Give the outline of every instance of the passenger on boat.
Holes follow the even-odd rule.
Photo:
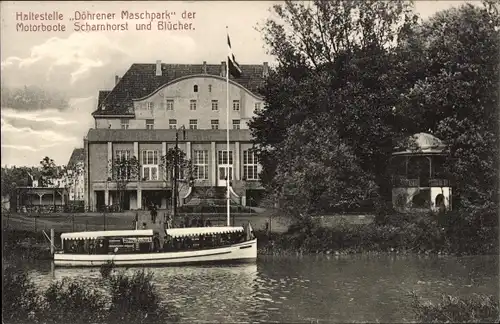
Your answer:
[[[208,227],[211,227],[212,225],[210,220],[209,219],[206,221],[206,225],[204,226]]]
[[[191,227],[197,227],[197,223],[198,223],[196,219],[192,219],[191,223]]]
[[[142,223],[142,229],[146,229],[146,223],[144,223],[146,222]]]

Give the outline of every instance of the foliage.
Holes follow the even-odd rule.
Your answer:
[[[160,307],[160,298],[152,282],[153,275],[142,270],[134,272],[131,276],[126,276],[123,272],[109,277],[111,296],[111,302],[109,318],[110,322],[115,322],[124,321],[130,323],[148,322],[153,323],[158,322],[160,318],[168,312],[168,308],[164,307]]]
[[[39,187],[47,187],[53,185],[53,179],[57,178],[59,176],[58,171],[58,169],[53,159],[52,159],[47,156],[40,161],[40,172],[41,176],[39,180]]]
[[[307,217],[291,225],[286,233],[278,236],[267,248],[272,253],[290,252],[321,253],[402,252],[452,254],[493,254],[498,253],[498,227],[485,227],[479,228],[468,225],[463,215],[448,214],[446,220],[440,222],[433,214],[413,214],[405,220],[398,220],[399,216],[406,216],[398,214],[386,219],[392,220],[383,225],[369,224],[362,224],[356,225],[340,223],[334,227],[324,227],[315,218]]]
[[[169,181],[171,188],[174,188],[174,177],[176,165],[178,174],[177,180],[177,203],[180,200],[178,199],[180,192],[188,186],[192,186],[194,179],[194,168],[191,160],[187,158],[187,154],[177,147],[178,148],[169,148],[164,156],[161,157],[160,166],[163,179],[166,185]]]
[[[455,199],[455,206],[467,210],[472,218],[484,218],[492,224],[497,220],[498,200],[497,182],[499,134],[498,129],[498,97],[499,41],[500,16],[496,8],[486,1],[483,6],[465,5],[440,12],[413,31],[409,36],[406,45],[401,47],[401,51],[413,65],[414,74],[420,76],[409,91],[403,96],[400,107],[412,131],[426,131],[434,134],[448,144],[449,159],[447,167],[454,180],[454,193],[459,199]]]
[[[336,133],[328,130],[326,126],[314,128],[322,123],[307,119],[301,124],[290,127],[288,137],[282,142],[282,150],[288,154],[281,157],[287,163],[279,164],[277,168],[276,180],[282,187],[282,210],[286,210],[287,214],[299,213],[307,215],[329,211],[338,211],[343,212],[359,208],[362,202],[377,194],[377,186],[373,177],[367,176],[360,167],[358,158],[353,154],[352,149],[341,140]]]
[[[18,186],[32,186],[32,178],[30,177],[37,178],[40,176],[40,172],[38,169],[31,167],[18,167],[14,166],[10,168],[4,167],[1,168],[1,183],[2,197],[13,193],[13,190]]]
[[[498,203],[496,172],[498,168],[498,79],[499,15],[492,1],[477,5],[468,4],[440,12],[422,24],[412,12],[412,4],[399,1],[340,1],[288,2],[273,7],[278,18],[270,18],[262,29],[270,53],[276,56],[279,65],[270,73],[264,88],[265,108],[249,123],[263,168],[260,176],[263,184],[271,196],[303,207],[291,216],[337,208],[341,210],[356,209],[367,196],[363,192],[365,188],[378,188],[376,207],[382,211],[387,210],[386,202],[391,201],[389,160],[395,145],[409,145],[402,140],[417,132],[428,132],[442,139],[448,146],[447,168],[453,179],[454,206],[463,208],[466,216],[476,220],[476,226],[496,226]],[[325,163],[328,151],[336,153],[330,164]],[[322,195],[331,197],[333,204],[325,204]],[[295,184],[292,195],[283,188]],[[351,175],[340,181],[338,175]]]
[[[108,260],[106,263],[101,265],[100,268],[100,272],[102,277],[106,279],[107,277],[108,279],[115,267],[115,266],[113,262]]]
[[[35,286],[26,273],[14,267],[4,265],[3,270],[3,281],[2,290],[4,298],[2,304],[2,318],[4,323],[27,323],[32,321],[38,310],[38,306],[40,299]]]
[[[423,323],[498,323],[500,317],[498,300],[492,296],[480,295],[474,295],[473,297],[465,298],[456,297],[448,295],[442,295],[441,302],[436,304],[424,302],[413,292],[411,294],[412,306],[417,318],[417,321]]]
[[[137,271],[129,277],[123,273],[105,278],[103,289],[110,289],[108,294],[77,281],[71,281],[67,278],[51,283],[49,287],[40,293],[24,268],[4,267],[3,286],[3,292],[6,299],[3,303],[2,308],[3,322],[8,323],[47,323],[116,323],[120,321],[127,323],[144,323],[173,322],[178,320],[178,316],[174,313],[174,309],[167,305],[160,305],[161,301],[153,283],[151,274],[147,274],[143,271]]]
[[[415,23],[410,4],[398,1],[376,1],[364,2],[342,1],[316,1],[310,6],[289,0],[283,5],[275,5],[275,11],[284,23],[271,19],[267,21],[263,31],[271,53],[277,56],[279,65],[270,75],[263,90],[266,102],[265,107],[249,124],[258,148],[259,157],[263,165],[262,182],[270,192],[280,197],[284,179],[290,177],[284,173],[292,145],[286,143],[294,143],[295,152],[309,145],[315,148],[305,152],[301,158],[311,164],[325,165],[325,155],[318,157],[323,141],[330,145],[327,150],[335,147],[336,157],[328,168],[333,182],[325,188],[308,187],[308,196],[318,195],[318,190],[334,194],[333,200],[338,199],[340,206],[324,206],[313,203],[316,210],[327,210],[331,207],[346,209],[356,207],[367,197],[366,192],[378,187],[378,196],[389,198],[389,182],[386,170],[395,141],[407,136],[394,109],[398,103],[401,92],[409,86],[401,67],[397,63],[397,57],[389,50],[398,43],[398,36]],[[353,181],[351,193],[339,197],[349,181]],[[309,134],[290,131],[305,128]],[[341,179],[343,174],[348,174],[348,179]]]
[[[132,181],[136,181],[139,180],[141,172],[140,169],[140,164],[138,158],[134,156],[130,157],[124,155],[118,156],[115,160],[109,161],[111,167],[113,180],[116,182],[117,186],[119,206],[121,211],[124,209],[125,197],[125,193],[127,189],[127,184]],[[104,202],[107,204],[109,202]]]
[[[65,278],[61,281],[53,282],[44,293],[44,303],[39,317],[44,319],[44,323],[100,323],[104,318],[104,310],[106,305],[106,301],[102,293],[94,289],[89,289],[85,283],[77,282],[71,282],[69,278]]]

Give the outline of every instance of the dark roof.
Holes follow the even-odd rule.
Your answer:
[[[180,78],[192,75],[200,75],[204,74],[204,64],[161,64],[162,68],[162,76],[156,76],[156,64],[133,64],[123,76],[111,92],[108,93],[104,100],[99,100],[98,109],[91,114],[94,115],[134,115],[132,100],[144,97],[151,93],[162,86]],[[264,65],[240,65],[242,72],[241,76],[237,78],[230,77],[231,80],[239,84],[254,93],[259,93],[264,81],[263,74]],[[220,76],[221,68],[221,64],[206,64],[206,75]],[[98,96],[101,98],[101,91]],[[104,110],[101,108],[105,106]]]
[[[111,91],[106,90],[103,90],[99,91],[98,99],[98,103],[97,106],[99,110],[101,106],[105,99]]]
[[[67,167],[71,167],[75,165],[76,163],[85,161],[84,160],[84,149],[82,148],[75,148],[73,151],[71,156],[67,164]]]
[[[146,130],[148,129],[90,129],[88,135],[88,142],[132,142],[136,141],[141,142],[174,142],[176,130],[168,129]],[[193,130],[187,129],[185,133],[186,135],[185,141],[198,142],[226,142],[226,130],[213,130],[209,129],[205,130]],[[248,142],[252,141],[251,131],[247,129],[239,130],[229,130],[230,142],[239,141]],[[179,140],[182,144],[184,140],[183,135],[181,130],[179,130]]]

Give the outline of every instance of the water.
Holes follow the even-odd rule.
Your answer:
[[[175,267],[147,268],[154,273],[155,282],[163,298],[177,306],[183,322],[224,322],[228,323],[256,321],[283,322],[398,322],[415,320],[409,303],[408,292],[412,290],[427,300],[437,301],[442,293],[468,297],[476,292],[498,296],[498,258],[494,256],[448,257],[397,256],[393,255],[365,256],[345,256],[260,257],[257,264],[237,266]],[[41,288],[47,286],[51,281],[68,277],[84,281],[90,285],[98,285],[99,269],[56,269],[52,273],[50,263],[27,264],[35,281]]]

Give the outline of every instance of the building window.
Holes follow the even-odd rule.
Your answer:
[[[146,122],[146,129],[150,129],[150,130],[154,129],[154,119],[147,119]]]
[[[176,129],[177,121],[176,119],[169,119],[169,129]]]
[[[154,103],[152,102],[148,102],[147,105],[147,110],[153,110],[154,106]]]
[[[257,161],[256,155],[254,151],[249,150],[245,150],[243,153],[243,175],[244,179],[249,180],[258,180]]]
[[[166,110],[172,110],[170,111],[174,110],[174,100],[172,99],[167,99],[166,102]]]
[[[145,181],[158,180],[158,151],[156,150],[145,150],[143,151],[142,152],[142,176]]]
[[[202,180],[208,180],[208,151],[206,150],[202,150],[198,151],[194,151],[194,175],[195,179]]]
[[[239,111],[240,109],[240,101],[238,100],[233,100],[233,110],[235,111]]]
[[[190,119],[189,122],[189,128],[192,129],[197,129],[197,119]]]
[[[197,103],[196,100],[190,100],[190,110],[196,110]]]
[[[221,165],[232,165],[233,163],[233,152],[231,151],[229,151],[229,161],[228,158],[227,151],[223,150],[222,151],[218,151],[218,164]]]
[[[121,129],[129,129],[129,119],[121,119]]]
[[[198,85],[194,85],[193,90],[194,92],[198,92]]]
[[[217,111],[218,109],[218,100],[212,100],[212,109],[213,111]]]
[[[130,177],[130,165],[131,152],[128,150],[119,150],[115,151],[114,171],[113,173],[116,179],[129,179]]]
[[[233,120],[233,129],[240,129],[240,120]]]
[[[211,129],[215,130],[218,129],[219,129],[219,120],[211,120]]]
[[[212,92],[212,85],[210,85],[212,84],[208,85],[208,91],[211,92]]]
[[[255,103],[255,112],[260,112],[261,108],[261,103],[259,102],[260,103]]]

